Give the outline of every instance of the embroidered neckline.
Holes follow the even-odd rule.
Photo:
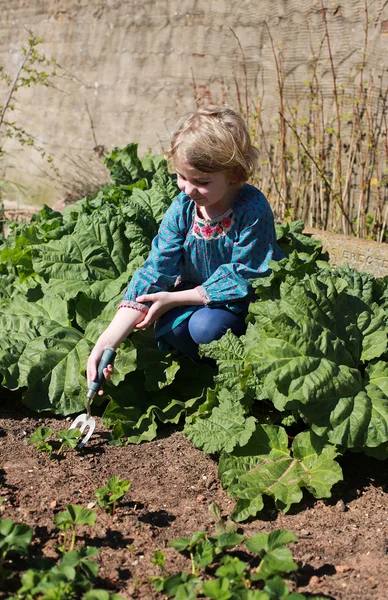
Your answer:
[[[192,231],[192,235],[199,239],[211,240],[220,238],[225,236],[235,223],[235,218],[233,210],[229,209],[217,217],[212,219],[206,219],[198,215],[196,208],[194,210],[194,217]]]

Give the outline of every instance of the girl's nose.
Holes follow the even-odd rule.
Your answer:
[[[190,196],[193,196],[193,192],[195,197],[196,191],[196,190],[195,186],[190,183],[191,182],[186,181],[185,186],[185,193]]]

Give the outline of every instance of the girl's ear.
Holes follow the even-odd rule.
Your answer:
[[[237,185],[241,183],[241,175],[238,169],[233,169],[235,170],[231,171],[229,177],[229,181],[230,185]]]

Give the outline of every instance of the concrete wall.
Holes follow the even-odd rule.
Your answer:
[[[235,80],[243,97],[246,84],[251,97],[264,95],[266,120],[276,119],[278,106],[276,71],[268,28],[272,35],[276,55],[282,58],[287,79],[286,96],[291,102],[296,90],[303,95],[303,83],[307,76],[308,62],[324,36],[321,1],[291,0],[105,0],[0,0],[0,63],[14,77],[22,60],[21,47],[27,36],[25,28],[31,29],[45,39],[43,47],[47,55],[55,57],[67,74],[57,80],[53,89],[20,90],[12,118],[27,129],[54,157],[61,176],[53,178],[47,165],[31,149],[22,151],[19,146],[8,142],[5,149],[11,153],[0,162],[0,175],[29,186],[28,201],[53,203],[73,188],[92,186],[106,176],[102,162],[93,151],[96,142],[108,149],[136,140],[142,153],[150,149],[157,153],[167,146],[168,131],[178,116],[194,107],[195,96],[212,95],[213,99],[237,106]],[[340,3],[324,0],[339,84],[348,85],[349,72],[358,70],[364,46],[365,0],[345,0]],[[388,3],[383,0],[367,1],[369,16],[367,70],[386,86],[386,63],[388,32]],[[322,51],[328,66],[322,91],[329,96],[333,93],[326,44]],[[244,74],[242,53],[235,35],[240,42],[245,58],[246,80]],[[2,85],[0,99],[6,98],[6,88]]]

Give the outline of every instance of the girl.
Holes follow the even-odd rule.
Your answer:
[[[196,110],[182,120],[173,134],[169,156],[174,163],[181,192],[168,209],[152,245],[151,251],[142,268],[138,269],[128,286],[115,317],[100,337],[88,360],[87,372],[89,385],[95,378],[99,361],[105,348],[116,348],[135,329],[144,329],[155,323],[155,335],[160,347],[167,349],[173,348],[195,359],[199,358],[197,345],[219,339],[230,328],[235,335],[243,334],[246,328],[245,319],[252,294],[251,279],[270,274],[267,261],[282,259],[282,254],[276,243],[273,214],[265,197],[258,189],[246,183],[256,167],[259,152],[252,145],[246,125],[242,117],[223,105]],[[103,374],[107,379],[114,369],[110,364]]]

